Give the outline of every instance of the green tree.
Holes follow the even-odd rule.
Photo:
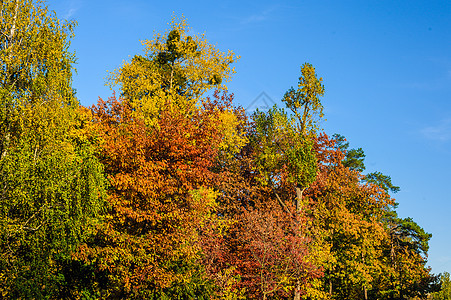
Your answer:
[[[430,273],[430,269],[426,265],[429,246],[429,241],[432,236],[410,218],[399,218],[395,210],[388,210],[384,216],[383,221],[388,237],[383,243],[383,257],[380,259],[385,263],[384,272],[375,280],[374,293],[377,297],[384,299],[405,299],[405,297],[425,297],[433,289],[434,277]]]
[[[374,184],[384,189],[387,193],[390,191],[394,193],[396,193],[401,189],[397,186],[393,185],[392,181],[390,176],[382,174],[383,173],[375,171],[377,172],[368,173],[365,177],[366,182]]]
[[[255,125],[255,130],[252,141],[256,150],[256,156],[255,163],[260,175],[260,180],[264,185],[268,185],[273,190],[281,205],[285,207],[276,191],[277,187],[280,182],[282,174],[287,168],[288,181],[296,187],[297,195],[301,195],[303,191],[316,177],[316,159],[314,154],[312,141],[308,138],[302,135],[297,131],[295,118],[287,115],[283,109],[278,109],[276,106],[267,112],[258,112],[254,115]],[[295,204],[298,213],[301,208],[301,201],[296,200]]]
[[[342,163],[346,167],[350,168],[352,170],[356,170],[359,172],[363,172],[365,169],[364,160],[365,156],[364,152],[362,148],[348,150],[349,146],[349,142],[346,141],[345,137],[339,134],[334,134],[333,137],[335,139],[336,143],[335,147],[344,153],[345,157]]]
[[[314,67],[310,63],[305,63],[301,68],[301,76],[299,77],[298,86],[296,90],[292,87],[284,94],[283,101],[292,112],[297,120],[296,125],[297,133],[299,134],[306,145],[310,144],[309,140],[314,134],[318,128],[318,122],[323,116],[323,107],[319,98],[324,95],[324,87],[322,84],[322,78],[318,78]],[[299,181],[295,182],[297,195],[296,204],[297,211],[299,211],[303,193],[308,186],[314,181],[316,175],[310,178],[306,181]],[[302,169],[308,169],[313,170],[317,165],[311,160],[304,160],[302,162],[294,155],[291,160],[298,166],[303,165]],[[302,174],[304,170],[293,170],[292,174]],[[311,175],[311,172],[306,173]]]
[[[101,166],[95,157],[95,148],[86,134],[90,124],[74,96],[71,85],[74,56],[68,49],[74,23],[62,23],[54,14],[49,13],[42,1],[20,0],[11,0],[1,2],[0,71],[0,277],[0,292],[4,298],[35,298],[56,297],[65,282],[63,268],[71,260],[70,255],[91,232],[104,203],[104,179]]]

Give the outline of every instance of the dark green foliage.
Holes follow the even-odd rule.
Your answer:
[[[364,152],[362,148],[357,148],[359,149],[352,149],[346,152],[346,156],[343,162],[344,166],[356,171],[361,172],[366,169],[365,168],[364,163],[363,163],[365,156]]]
[[[384,262],[390,276],[381,276],[375,279],[373,291],[378,298],[387,299],[401,299],[419,297],[423,300],[429,292],[436,290],[436,277],[430,273],[430,269],[426,268],[427,253],[429,246],[429,241],[432,236],[410,218],[399,218],[395,210],[390,210],[385,215],[383,219],[383,223],[387,231],[389,238],[385,243],[384,250]]]
[[[423,228],[418,225],[412,218],[408,217],[409,218],[394,218],[389,221],[394,222],[391,224],[389,224],[391,231],[392,235],[396,237],[398,243],[405,249],[409,249],[409,250],[421,255],[426,256],[429,248],[428,242],[432,236],[432,234],[425,232]]]
[[[351,170],[355,170],[359,172],[364,172],[365,168],[364,162],[365,156],[364,152],[362,148],[348,150],[349,146],[349,142],[346,141],[345,137],[339,134],[334,134],[333,137],[335,140],[335,147],[345,153],[345,157],[342,163],[346,167],[350,168]]]
[[[372,183],[382,188],[387,192],[391,191],[391,192],[395,193],[399,191],[400,187],[393,185],[391,181],[391,177],[383,174],[380,172],[373,172],[366,175],[365,180],[367,182]]]
[[[172,268],[175,273],[180,273],[192,272],[192,274],[189,281],[175,281],[170,287],[157,291],[153,294],[151,299],[159,299],[170,300],[174,299],[187,300],[194,299],[205,300],[210,299],[214,292],[214,283],[206,275],[204,271],[204,267],[195,262],[188,263],[184,260],[179,262],[171,262]]]
[[[335,148],[340,150],[344,153],[348,148],[349,146],[349,142],[347,142],[346,138],[342,135],[336,133],[332,135],[332,137],[335,142]]]
[[[163,90],[168,91],[172,89],[172,87],[177,87],[177,92],[181,95],[185,95],[187,90],[189,87],[189,83],[182,69],[181,69],[175,65],[176,60],[180,60],[183,61],[187,53],[196,56],[197,45],[191,36],[187,36],[186,41],[181,41],[181,36],[179,31],[175,29],[170,31],[166,40],[166,51],[162,51],[156,54],[152,59],[144,57],[140,55],[135,55],[131,61],[131,65],[144,70],[144,76],[151,78],[155,78],[155,82],[161,82],[160,88]],[[157,91],[149,90],[144,93],[144,94],[131,96],[128,92],[123,92],[123,97],[130,99],[138,100],[145,96],[151,96]],[[210,80],[210,84],[214,85],[221,84],[222,80],[220,75],[214,74]],[[134,80],[138,80],[140,78],[133,78]]]
[[[444,273],[439,275],[440,283],[438,289],[438,290],[431,294],[431,299],[434,300],[447,300],[451,299],[451,284],[450,275],[448,272],[444,272]]]
[[[105,271],[99,273],[92,265],[87,265],[80,261],[71,259],[66,259],[57,263],[61,266],[61,274],[64,279],[59,285],[57,290],[59,291],[57,298],[60,299],[73,299],[79,297],[83,299],[97,299],[101,298],[101,290],[105,289],[108,281],[107,274]]]
[[[180,35],[179,31],[174,29],[168,35],[166,43],[167,43],[168,53],[170,55],[169,57],[169,61],[171,62],[178,58],[180,54],[177,50],[179,42],[180,42]]]
[[[345,157],[342,163],[346,167],[352,170],[355,170],[359,172],[363,172],[366,168],[364,164],[365,155],[362,148],[348,150],[349,146],[349,142],[347,142],[345,137],[339,134],[334,134],[333,137],[335,141],[335,148],[345,153]],[[401,189],[399,187],[394,185],[391,181],[391,177],[376,171],[368,174],[365,177],[365,181],[369,183],[375,184],[383,189],[387,192],[391,192],[396,193]]]

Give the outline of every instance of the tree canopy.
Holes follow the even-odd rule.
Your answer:
[[[105,202],[105,180],[102,166],[97,157],[97,147],[87,135],[91,125],[84,109],[80,108],[71,87],[74,56],[68,49],[74,23],[61,22],[54,14],[50,13],[41,1],[2,1],[1,12],[0,65],[0,185],[2,190],[0,196],[0,279],[0,290],[3,297],[11,299],[18,298],[58,298],[66,279],[64,269],[72,262],[72,254],[81,242],[88,238],[100,221]]]
[[[365,173],[365,154],[362,148],[350,149],[345,137],[338,134],[329,136],[321,130],[325,87],[314,66],[308,62],[301,65],[298,86],[287,91],[281,100],[282,106],[249,115],[233,102],[233,95],[225,87],[234,73],[233,63],[239,58],[231,51],[221,51],[202,35],[194,34],[183,17],[173,19],[168,29],[143,42],[145,54],[137,54],[110,75],[109,84],[120,92],[88,108],[80,105],[72,86],[75,56],[69,49],[75,23],[62,21],[39,0],[8,0],[1,3],[0,67],[0,298],[11,299],[381,299],[449,299],[449,273],[436,277],[427,266],[430,234],[411,218],[397,216],[397,204],[392,195],[400,190],[389,176],[377,171]]]

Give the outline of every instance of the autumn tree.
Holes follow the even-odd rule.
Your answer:
[[[301,76],[299,77],[298,86],[296,90],[292,87],[286,92],[282,100],[295,116],[297,132],[305,142],[306,146],[310,143],[309,140],[314,134],[318,128],[318,123],[324,115],[323,114],[323,105],[321,104],[320,97],[324,95],[324,87],[322,84],[322,77],[318,78],[314,67],[310,63],[305,63],[301,68]],[[295,181],[297,198],[296,199],[297,204],[296,205],[298,212],[302,201],[302,195],[305,190],[314,179],[314,177],[310,177],[308,181]],[[293,157],[292,159],[297,165],[302,164],[311,169],[317,167],[309,161],[301,163],[298,158]],[[311,174],[312,172],[306,172],[302,170],[297,170],[292,173],[295,174]]]
[[[310,202],[309,209],[312,213],[315,225],[324,239],[329,245],[332,258],[322,263],[325,274],[322,285],[323,291],[327,291],[331,299],[368,299],[368,292],[372,287],[373,278],[384,268],[379,260],[381,253],[381,242],[387,238],[382,221],[383,213],[392,203],[392,199],[380,188],[361,181],[364,177],[357,170],[344,166],[345,154],[336,146],[334,139],[329,139],[326,135],[322,134],[316,139],[315,148],[317,155],[319,172],[316,181],[312,184],[307,193]]]
[[[218,157],[231,157],[238,151],[247,138],[236,130],[241,124],[230,105],[224,103],[215,95],[214,100],[203,98],[203,93],[212,88],[224,88],[234,70],[229,66],[236,58],[232,52],[226,54],[219,51],[202,36],[188,35],[190,31],[184,19],[178,21],[174,19],[170,31],[156,35],[153,41],[145,41],[145,56],[136,56],[112,74],[111,83],[120,85],[122,97],[117,100],[114,96],[106,102],[101,100],[92,108],[94,122],[100,135],[101,159],[111,185],[108,201],[111,206],[106,219],[96,238],[87,244],[80,252],[79,258],[96,268],[98,274],[108,274],[103,288],[98,289],[103,296],[145,298],[206,297],[211,291],[209,281],[200,262],[202,257],[202,238],[223,222],[216,213],[218,192],[213,189],[218,179]]]
[[[91,232],[104,203],[104,179],[101,166],[95,156],[95,147],[85,134],[90,122],[79,107],[71,86],[74,55],[68,49],[74,23],[60,21],[54,14],[49,13],[42,1],[20,0],[2,1],[1,7],[0,66],[0,276],[0,290],[3,298],[38,298],[57,297],[66,281],[62,270],[71,260],[70,254]]]
[[[301,214],[297,214],[292,202],[293,191],[292,184],[287,181],[288,176],[286,171],[279,170],[279,176],[270,178],[277,178],[277,184],[270,186],[264,182],[262,175],[255,171],[257,164],[256,154],[260,151],[253,148],[253,143],[248,143],[236,157],[236,164],[225,166],[221,176],[218,201],[224,208],[219,211],[232,219],[232,224],[221,238],[218,238],[216,243],[207,245],[208,266],[217,274],[228,274],[229,269],[240,280],[235,281],[235,291],[243,291],[247,299],[260,299],[266,297],[285,297],[293,294],[298,278],[301,283],[301,292],[305,292],[305,288],[313,278],[320,276],[321,270],[312,262],[310,254],[312,242],[307,233],[307,219]]]
[[[243,282],[251,295],[261,296],[265,300],[271,295],[290,296],[298,280],[302,280],[302,286],[307,285],[311,278],[319,277],[322,273],[313,263],[308,260],[310,249],[309,245],[310,241],[305,232],[305,220],[295,220],[277,205],[267,209],[261,208],[248,210],[244,212],[242,220],[243,224],[241,236],[244,243],[243,253],[249,256],[246,267],[246,272],[243,276]],[[294,207],[290,206],[294,214]]]
[[[428,243],[432,235],[428,233],[410,218],[399,218],[395,210],[388,210],[384,217],[384,223],[388,237],[383,244],[384,253],[383,258],[385,268],[385,272],[377,279],[378,283],[375,292],[377,296],[386,299],[403,299],[406,297],[419,297],[423,298],[433,290],[435,278],[430,272],[430,268],[426,267],[427,259],[427,254],[429,247]]]
[[[342,135],[334,135],[334,139],[329,139],[324,136],[320,136],[316,145],[319,168],[318,180],[313,184],[308,194],[311,198],[312,210],[316,216],[317,226],[325,229],[326,240],[330,242],[333,259],[325,265],[324,289],[329,289],[330,296],[334,299],[396,299],[406,297],[422,297],[433,290],[434,277],[425,265],[427,254],[429,235],[410,218],[402,219],[397,217],[395,209],[397,205],[389,195],[389,192],[396,193],[400,189],[393,184],[390,177],[379,172],[373,172],[365,175],[361,172],[365,170],[364,153],[360,148],[356,151],[348,150],[349,145]]]
[[[256,112],[253,117],[254,125],[250,133],[250,143],[247,151],[251,172],[257,171],[254,176],[244,175],[249,178],[243,182],[248,182],[246,202],[242,203],[246,209],[244,216],[250,213],[246,210],[255,210],[256,214],[265,212],[260,210],[264,207],[259,205],[265,203],[268,207],[277,202],[278,208],[282,210],[284,214],[274,215],[263,219],[262,222],[268,221],[272,218],[280,219],[283,215],[297,224],[299,230],[305,225],[299,224],[300,220],[306,221],[302,216],[301,208],[302,204],[302,194],[307,186],[315,180],[316,174],[316,160],[314,152],[312,139],[317,118],[322,116],[322,108],[319,98],[325,90],[321,84],[321,79],[317,79],[314,68],[309,64],[304,64],[301,69],[302,75],[299,79],[298,90],[290,89],[283,98],[293,115],[288,115],[284,110],[275,107],[266,112]],[[295,286],[290,280],[290,290],[295,292],[296,298],[300,298],[301,288],[301,277],[306,274],[299,270],[296,275],[290,275],[291,279],[298,277],[299,280]],[[272,235],[273,242],[283,245],[282,236]],[[260,288],[262,297],[269,290]],[[305,231],[296,233],[306,239]],[[290,190],[296,192],[296,198],[292,198]],[[302,259],[306,259],[309,251],[305,251]],[[256,233],[254,242],[259,243]],[[291,209],[293,203],[296,208],[293,212]],[[249,198],[249,192],[254,195]],[[269,223],[266,228],[272,228]],[[259,241],[264,244],[268,242]]]
[[[235,266],[242,279],[242,284],[247,290],[247,297],[266,297],[284,290],[287,294],[296,292],[299,296],[309,280],[316,277],[321,272],[310,262],[311,239],[307,237],[306,220],[300,209],[301,204],[293,199],[293,192],[298,184],[305,186],[314,181],[316,174],[316,161],[311,140],[300,133],[300,127],[296,125],[299,120],[294,116],[289,115],[283,110],[275,107],[267,112],[257,112],[253,117],[254,123],[248,127],[249,143],[235,157],[235,162],[225,166],[225,172],[220,175],[224,179],[219,187],[221,192],[218,200],[223,204],[223,211],[227,214],[231,214],[236,223],[231,229],[230,234],[226,241],[229,253],[229,263]],[[261,255],[256,245],[261,245],[270,251]],[[286,222],[286,228],[292,228],[294,231],[285,231],[277,227]],[[254,233],[250,228],[265,228],[266,232]],[[294,248],[299,250],[299,256],[293,258]],[[296,266],[309,264],[310,268],[296,268]],[[278,253],[282,259],[271,261],[271,257],[277,258]],[[265,269],[272,264],[272,270]],[[293,209],[293,204],[297,205],[298,209]],[[308,113],[305,118],[312,118]]]
[[[239,58],[231,51],[222,52],[188,27],[185,18],[174,18],[166,32],[156,34],[152,40],[143,41],[144,54],[137,55],[110,74],[109,84],[120,89],[120,98],[114,96],[88,109],[80,107],[71,84],[75,58],[69,47],[75,23],[61,21],[47,9],[42,0],[9,0],[1,2],[0,49],[0,298],[17,299],[104,298],[150,299],[288,299],[403,299],[407,297],[424,297],[433,290],[436,279],[426,265],[430,235],[410,218],[397,217],[395,203],[389,194],[399,191],[388,176],[380,172],[363,174],[365,153],[362,148],[350,149],[344,136],[336,135],[332,138],[317,132],[324,112],[320,98],[325,94],[322,81],[311,64],[303,64],[297,87],[288,89],[282,100],[287,108],[274,107],[266,112],[258,111],[249,119],[242,108],[235,107],[225,85],[234,73],[233,63]],[[432,297],[446,297],[450,277],[447,273],[442,276],[442,291]],[[215,88],[211,97],[205,96]]]
[[[426,262],[428,246],[428,242],[431,237],[428,233],[410,218],[403,219],[398,217],[396,211],[397,203],[393,202],[383,210],[382,217],[380,221],[384,227],[385,237],[381,242],[379,246],[382,250],[378,259],[382,272],[373,278],[373,289],[368,292],[374,297],[380,297],[384,299],[394,299],[406,297],[424,297],[433,287],[435,278],[426,266]],[[361,172],[365,169],[364,160],[365,154],[361,148],[348,150],[349,145],[343,136],[335,134],[334,137],[336,141],[336,148],[343,152],[345,156],[341,163],[351,170],[355,170]],[[396,193],[401,189],[392,183],[391,177],[380,172],[376,171],[367,174],[362,177],[361,181],[367,185],[375,186],[383,190],[386,194],[390,193]]]
[[[146,125],[144,120],[137,118],[127,100],[112,98],[107,102],[100,101],[93,109],[95,121],[98,125],[102,143],[102,160],[111,185],[108,202],[112,206],[105,223],[95,240],[82,249],[80,257],[88,262],[95,258],[97,270],[108,274],[107,287],[102,293],[116,297],[144,298],[153,296],[158,297],[199,296],[208,293],[208,277],[202,277],[200,237],[202,233],[208,231],[210,226],[219,226],[215,219],[216,199],[217,193],[211,189],[217,179],[217,174],[213,170],[223,137],[218,130],[219,119],[222,115],[220,110],[199,109],[196,113],[186,117],[184,112],[167,107],[161,114],[155,127]],[[201,280],[198,285],[194,280]]]
[[[73,34],[72,30],[75,24],[71,22],[63,23],[48,12],[42,1],[19,0],[13,1],[2,1],[1,10],[1,20],[0,55],[1,66],[0,71],[0,93],[1,109],[0,113],[1,123],[0,157],[4,157],[7,153],[7,149],[13,134],[15,121],[19,109],[26,104],[38,104],[48,102],[55,96],[60,101],[69,103],[74,101],[71,84],[72,78],[72,65],[74,61],[74,55],[68,51],[69,42],[68,38]]]
[[[189,112],[198,103],[205,92],[212,89],[225,89],[225,83],[229,81],[234,73],[234,68],[230,65],[239,58],[232,51],[222,52],[207,41],[204,35],[189,34],[193,31],[188,26],[184,17],[178,19],[174,17],[170,25],[170,29],[163,33],[157,33],[152,40],[146,40],[142,42],[145,47],[143,55],[135,55],[130,62],[125,62],[122,67],[112,73],[110,79],[110,85],[120,85],[123,98],[127,99],[132,107],[145,114],[148,122],[152,122],[165,107],[165,103],[169,98],[180,109]]]

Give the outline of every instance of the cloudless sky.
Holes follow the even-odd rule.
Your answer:
[[[195,33],[205,33],[208,40],[223,51],[232,50],[242,58],[235,64],[236,73],[229,85],[229,91],[235,94],[236,104],[245,107],[276,103],[282,105],[280,100],[287,89],[297,85],[301,64],[310,61],[316,68],[317,74],[323,78],[326,92],[323,102],[326,120],[321,125],[327,134],[341,133],[349,140],[351,148],[363,147],[366,155],[367,172],[379,171],[392,177],[393,183],[401,187],[401,191],[393,195],[399,203],[398,213],[402,217],[411,217],[433,236],[430,242],[429,263],[434,273],[451,272],[451,41],[451,0],[404,0],[359,1],[355,0],[261,1],[158,1],[132,0],[51,0],[46,3],[61,18],[73,19],[78,22],[71,48],[76,52],[78,73],[73,80],[81,104],[88,106],[96,103],[99,96],[105,99],[113,93],[104,85],[108,72],[117,68],[136,54],[142,54],[141,40],[152,39],[155,31],[166,31],[173,15],[184,15]]]

